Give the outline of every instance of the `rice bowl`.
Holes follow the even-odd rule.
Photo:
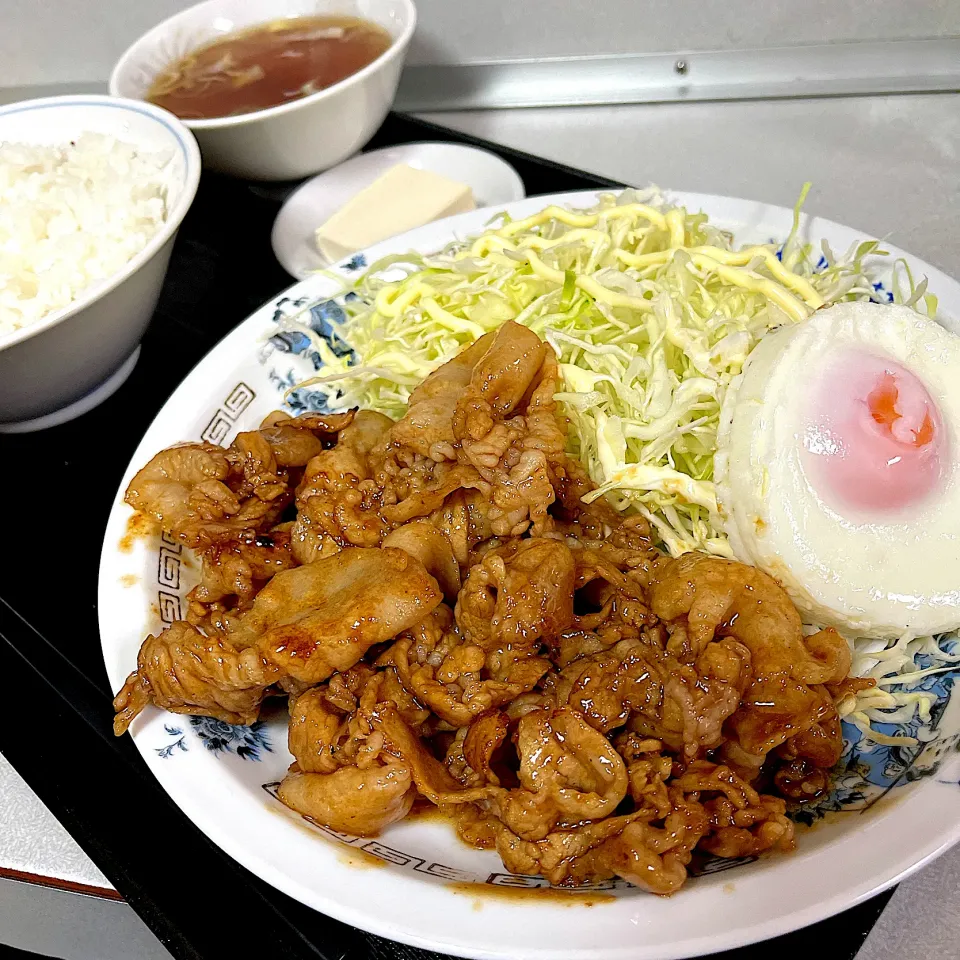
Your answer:
[[[46,152],[92,133],[96,144],[127,144],[143,157],[168,156],[162,171],[154,165],[153,181],[164,196],[161,220],[155,197],[141,197],[150,212],[139,227],[140,237],[118,255],[103,253],[102,244],[90,245],[90,225],[109,208],[116,215],[136,192],[111,172],[111,190],[118,191],[107,208],[94,203],[82,214],[79,207],[63,221],[51,216],[39,226],[0,227],[0,238],[25,237],[40,240],[43,229],[73,234],[87,260],[81,275],[36,289],[43,301],[26,310],[29,322],[0,322],[0,430],[37,428],[51,424],[49,420],[24,424],[55,413],[59,423],[87,409],[116,389],[134,366],[137,347],[157,302],[176,232],[196,193],[200,174],[200,152],[190,132],[167,112],[149,105],[102,96],[77,95],[14,103],[0,109],[0,143],[31,145]],[[0,315],[9,317],[15,299],[18,320],[22,320],[31,285],[10,297],[10,280],[0,280],[0,291],[8,291]],[[22,261],[14,242],[0,252],[0,275],[12,257]],[[127,217],[99,232],[116,236],[132,222]],[[5,206],[11,189],[0,180]],[[100,263],[90,263],[90,252],[101,252]],[[83,400],[84,404],[68,413],[63,409]],[[109,380],[107,392],[90,396]],[[49,183],[50,172],[33,181]],[[72,219],[83,223],[79,231],[68,222]],[[59,244],[52,244],[43,251],[51,254]]]
[[[173,152],[145,153],[130,144],[100,134],[84,133],[77,140],[54,146],[0,142],[0,335],[25,328],[55,309],[66,307],[96,284],[108,279],[141,250],[165,221],[168,212],[166,170]]]

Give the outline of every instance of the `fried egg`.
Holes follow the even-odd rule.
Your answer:
[[[782,327],[764,337],[750,355],[740,376],[732,383],[722,405],[715,470],[720,515],[735,556],[778,579],[808,620],[867,636],[934,635],[960,626],[960,338],[905,306],[852,302],[823,309],[801,324]]]

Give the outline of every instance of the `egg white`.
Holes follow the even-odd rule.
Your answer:
[[[862,635],[887,638],[934,634],[960,628],[960,338],[906,307],[855,302],[824,309],[800,324],[783,327],[765,336],[749,356],[741,375],[730,385],[722,405],[715,467],[719,512],[736,558],[765,570],[780,581],[806,619]],[[803,421],[813,397],[818,373],[838,351],[846,347],[860,348],[896,361],[919,378],[938,407],[947,436],[947,459],[940,485],[924,500],[892,514],[856,515],[838,512],[820,496],[802,467]]]

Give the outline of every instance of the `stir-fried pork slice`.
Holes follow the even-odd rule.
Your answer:
[[[393,531],[384,538],[382,547],[393,547],[404,550],[419,560],[431,576],[435,578],[443,591],[444,597],[449,603],[455,603],[461,587],[460,569],[450,542],[443,532],[427,520],[418,520],[404,525]]]
[[[402,684],[417,700],[426,705],[440,718],[455,727],[465,726],[478,716],[513,699],[532,688],[549,668],[549,662],[532,654],[528,648],[520,657],[501,664],[480,647],[464,640],[455,623],[450,608],[441,603],[429,616],[401,635],[379,661],[394,665]]]
[[[327,688],[318,685],[295,697],[291,696],[289,703],[290,721],[288,732],[288,747],[300,770],[307,773],[333,773],[341,764],[337,754],[346,723],[346,717],[327,700]]]
[[[233,487],[235,493],[243,498],[254,497],[265,502],[272,502],[288,493],[287,478],[285,472],[281,473],[271,445],[259,431],[246,431],[238,434],[226,452],[228,459],[233,467],[236,478]]]
[[[482,715],[469,726],[460,730],[447,752],[445,761],[448,768],[455,777],[466,785],[486,784],[501,786],[501,776],[494,769],[494,756],[506,740],[510,727],[509,719],[504,712],[494,711]],[[455,769],[459,760],[460,770]]]
[[[486,511],[486,503],[481,493],[475,489],[458,489],[446,497],[441,506],[429,516],[431,523],[445,535],[452,548],[457,561],[461,569],[461,580],[465,570],[470,567],[472,551],[480,543],[487,540],[493,535]]]
[[[272,423],[261,426],[260,433],[269,445],[279,466],[286,468],[303,466],[324,449],[322,441],[310,431],[292,425],[292,418],[275,418]]]
[[[438,805],[458,805],[486,799],[497,791],[496,787],[482,786],[466,788],[453,777],[443,764],[435,758],[400,715],[395,705],[389,702],[378,704],[372,718],[374,726],[385,738],[386,748],[396,755],[408,768],[418,791],[425,798]]]
[[[611,872],[652,893],[666,896],[675,892],[686,882],[687,869],[697,845],[701,843],[708,822],[700,805],[685,798],[679,790],[673,790],[673,808],[660,827],[646,821],[640,817],[627,824],[623,831],[606,840],[599,848],[596,855],[597,863]]]
[[[192,547],[202,548],[231,539],[249,537],[274,523],[291,498],[288,474],[278,464],[270,444],[258,431],[239,433],[227,450],[208,443],[180,444],[162,451],[134,476],[125,493],[125,501],[136,510],[156,520],[162,529]]]
[[[345,546],[376,547],[389,528],[381,514],[383,490],[371,477],[371,468],[361,436],[367,419],[359,416],[343,432],[343,437],[355,429],[362,432],[353,434],[354,442],[343,441],[312,458],[306,466],[296,492],[297,517],[291,532],[293,554],[300,563],[309,563],[332,555]]]
[[[738,707],[725,726],[727,737],[719,754],[748,780],[757,776],[769,753],[818,724],[821,746],[814,754],[824,760],[839,754],[840,728],[832,698],[820,691],[821,684],[838,682],[849,671],[850,655],[847,643],[835,631],[827,630],[805,639],[800,617],[784,590],[770,576],[743,564],[697,554],[689,554],[665,564],[656,572],[651,594],[652,611],[674,628],[667,649],[682,659],[702,657],[724,636],[736,639],[749,653],[749,682],[738,699]]]
[[[363,662],[344,672],[334,674],[327,683],[291,696],[289,701],[290,719],[288,746],[299,770],[312,773],[330,773],[343,766],[366,767],[375,762],[394,762],[395,758],[383,754],[383,737],[373,731],[372,718],[379,702],[391,702],[411,728],[420,732],[430,713],[414,701],[399,683],[393,670],[376,670]]]
[[[571,626],[573,620],[574,558],[568,547],[560,540],[530,537],[492,549],[471,569],[458,599],[456,610],[457,622],[468,639],[486,650],[510,647],[517,649],[534,647],[543,639],[552,639]]]
[[[389,640],[426,617],[443,598],[437,583],[417,560],[402,550],[349,548],[333,556],[278,574],[262,589],[233,632],[234,641],[241,646],[256,644],[263,656],[297,680],[317,684],[335,672],[354,666],[371,646]]]
[[[249,601],[261,586],[279,572],[296,567],[296,561],[292,555],[289,531],[275,529],[268,532],[214,543],[203,553],[201,583],[190,593],[190,600],[207,605],[231,596],[243,601]]]
[[[681,888],[695,852],[735,858],[793,846],[785,799],[804,801],[823,794],[843,745],[836,703],[868,682],[849,680],[850,649],[834,630],[804,637],[797,611],[773,579],[740,564],[696,554],[672,560],[654,551],[645,520],[621,517],[595,490],[583,467],[565,454],[566,431],[554,397],[561,383],[555,352],[527,328],[508,322],[439,368],[412,393],[406,415],[397,423],[373,411],[269,417],[259,430],[240,434],[228,450],[196,443],[162,452],[132,482],[128,499],[201,551],[203,581],[191,594],[188,620],[145,642],[136,670],[116,699],[118,734],[150,700],[172,709],[249,723],[267,692],[289,696],[291,767],[278,793],[286,805],[321,824],[352,834],[374,834],[408,814],[416,794],[437,805],[467,843],[498,851],[508,869],[569,887],[619,876],[660,896]],[[278,522],[293,500],[297,518]]]
[[[171,712],[210,716],[234,724],[250,724],[256,719],[267,688],[279,678],[280,671],[262,658],[256,649],[239,650],[223,639],[205,636],[189,623],[177,621],[157,636],[148,636],[141,647],[136,671],[131,674],[113,702],[115,710],[114,731],[119,736],[150,701]]]
[[[278,790],[278,798],[290,808],[332,829],[357,836],[373,836],[408,814],[416,797],[409,770],[401,763],[366,768],[342,767],[329,774],[291,772],[282,781]]]
[[[811,756],[826,761],[829,767],[839,757],[842,747],[839,719],[833,702],[822,687],[810,687],[783,673],[755,678],[744,692],[737,710],[729,720],[725,729],[726,738],[718,754],[741,775],[750,780],[757,776],[770,753],[789,743],[801,748],[809,743]],[[798,756],[795,748],[792,756]]]
[[[192,547],[206,540],[230,537],[255,526],[260,517],[248,517],[241,514],[241,500],[226,483],[232,468],[224,450],[211,444],[182,444],[162,451],[135,475],[125,493],[125,501],[136,510],[156,520],[164,530],[169,531]]]
[[[657,741],[686,759],[693,759],[720,745],[723,737],[723,724],[737,709],[744,680],[741,674],[734,672],[717,676],[680,662],[670,656],[656,643],[656,633],[646,633],[639,637],[627,638],[600,652],[575,659],[552,677],[548,686],[557,704],[567,704],[581,712],[590,724],[604,733],[611,733],[628,723],[632,731]],[[747,657],[746,649],[740,649],[739,655]],[[738,651],[730,650],[730,657],[738,656]]]
[[[469,385],[475,367],[494,342],[496,334],[490,332],[433,372],[411,393],[406,414],[390,430],[390,439],[393,444],[409,448],[424,457],[431,457],[436,453],[442,460],[455,440],[452,422],[457,403]]]
[[[497,848],[507,868],[524,874],[539,873],[557,885],[575,885],[616,875],[654,893],[667,896],[680,888],[686,880],[688,866],[696,849],[726,857],[753,856],[771,848],[792,849],[793,825],[785,816],[785,803],[777,798],[759,794],[727,768],[703,761],[693,764],[667,787],[665,780],[670,771],[661,767],[657,785],[662,796],[658,803],[644,805],[632,813],[589,822],[575,828],[554,830],[537,840],[524,839],[500,821],[493,822]]]
[[[529,330],[510,321],[493,334],[486,335],[434,372],[411,396],[407,414],[391,429],[382,467],[395,484],[399,504],[384,511],[394,524],[426,515],[440,507],[445,497],[460,487],[481,489],[488,502],[488,516],[496,535],[519,535],[532,525],[536,532],[544,532],[550,524],[546,511],[555,498],[551,469],[563,472],[565,435],[558,422],[554,395],[558,387],[558,370],[554,352]]]
[[[495,418],[503,418],[515,411],[521,404],[540,370],[550,348],[535,333],[516,323],[508,322],[498,330],[494,339],[477,363],[470,377],[469,387],[487,405]]]
[[[293,417],[281,411],[274,411],[265,418],[261,426],[261,430],[273,426],[282,426],[312,432],[319,435],[326,441],[334,441],[340,433],[351,425],[357,416],[357,411],[351,410],[341,413],[331,413],[309,412]]]
[[[479,362],[466,392],[459,400],[452,424],[462,459],[474,467],[491,488],[492,509],[489,514],[496,536],[518,536],[530,527],[538,536],[550,527],[547,510],[555,500],[554,476],[566,466],[565,433],[558,422],[555,394],[559,388],[559,374],[555,354],[530,331],[512,321],[501,327],[487,355]]]
[[[267,418],[261,431],[240,432],[226,450],[209,443],[178,444],[162,451],[133,477],[124,498],[135,509],[157,520],[161,527],[192,547],[205,547],[210,544],[259,532],[276,520],[291,498],[287,468],[301,466],[324,448],[317,433],[333,442],[337,434],[354,420],[354,412],[332,415],[309,414],[295,419],[276,412]]]
[[[687,620],[683,646],[688,646],[694,657],[718,634],[736,637],[750,650],[755,673],[760,676],[784,673],[806,684],[836,682],[845,677],[850,665],[849,649],[841,637],[833,631],[822,631],[812,644],[804,638],[800,616],[784,590],[768,574],[744,564],[696,553],[689,553],[667,563],[658,571],[651,592],[651,606],[654,613],[667,623],[683,616]]]
[[[308,413],[295,418],[276,410],[266,417],[260,426],[259,433],[269,443],[277,463],[282,467],[302,467],[312,458],[339,438],[339,434],[350,426],[356,417],[354,411],[337,414],[326,414]]]
[[[826,687],[816,688],[821,700],[820,718],[806,729],[788,737],[776,751],[777,757],[784,762],[774,777],[778,792],[783,796],[794,801],[805,802],[815,799],[826,793],[830,785],[829,773],[841,759],[844,746],[840,719],[834,706],[834,699]]]
[[[780,798],[760,794],[728,767],[704,761],[699,761],[690,765],[674,784],[690,799],[700,802],[710,819],[708,834],[700,843],[700,849],[717,856],[728,857],[754,856],[772,848],[791,850],[794,845],[794,825],[786,816],[786,803]]]
[[[579,712],[565,707],[559,710],[534,712],[522,717],[517,728],[517,749],[520,759],[519,777],[520,787],[498,795],[495,801],[500,819],[514,833],[526,840],[541,840],[559,825],[573,825],[610,816],[627,794],[628,778],[625,764],[607,738],[590,726]]]
[[[385,442],[394,423],[390,418],[381,413],[369,410],[358,410],[351,421],[337,436],[337,445],[347,447],[364,457],[369,457],[373,450]]]
[[[357,835],[372,835],[407,815],[416,796],[409,770],[404,763],[384,749],[384,737],[372,725],[376,709],[382,698],[388,700],[397,690],[386,673],[376,673],[364,665],[359,665],[346,674],[337,674],[327,686],[313,688],[290,702],[289,748],[296,761],[280,786],[278,796],[287,806],[333,829]],[[340,712],[338,704],[351,707],[349,714]]]
[[[472,466],[462,465],[439,464],[432,460],[413,457],[410,466],[403,466],[401,458],[406,459],[408,451],[392,451],[394,461],[387,461],[379,477],[385,488],[397,502],[384,505],[382,512],[385,519],[394,527],[422,517],[428,517],[442,507],[447,497],[461,489],[489,489]],[[395,478],[389,476],[390,470],[396,474]]]

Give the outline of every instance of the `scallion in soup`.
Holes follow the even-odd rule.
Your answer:
[[[392,44],[390,35],[382,26],[363,19],[344,16],[309,16],[272,21],[233,33],[199,47],[166,68],[153,82],[146,99],[184,119],[204,119],[238,115],[275,106],[312,94],[349,77],[378,58]]]

